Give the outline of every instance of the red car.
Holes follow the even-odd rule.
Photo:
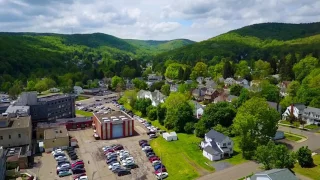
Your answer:
[[[156,156],[152,156],[154,157],[150,157],[149,160],[151,162],[155,161],[156,160],[160,160],[160,158]]]
[[[73,176],[74,180],[76,180],[76,179],[81,177],[82,176],[86,176],[86,174],[84,173],[82,174],[80,174]]]
[[[149,142],[146,140],[140,140],[139,143],[140,147],[142,144]]]
[[[167,172],[166,168],[162,168],[162,169],[163,170],[159,169],[153,173],[157,174],[163,172]]]
[[[110,149],[106,151],[104,151],[104,154],[112,153],[116,151],[114,149]]]
[[[80,164],[85,164],[82,162],[76,162],[74,163],[70,166],[74,167]]]
[[[113,148],[114,151],[123,150],[124,149],[123,146],[117,146]]]

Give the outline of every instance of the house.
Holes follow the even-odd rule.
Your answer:
[[[218,85],[217,84],[216,82],[210,79],[211,80],[207,80],[206,82],[206,86],[207,88],[211,88],[216,89]]]
[[[220,95],[214,99],[213,103],[214,101],[214,103],[223,102],[227,100],[227,96],[224,94],[222,94]]]
[[[192,91],[192,95],[196,101],[203,101],[204,99],[204,98],[207,88],[203,87],[201,88],[197,88],[193,90]]]
[[[234,100],[238,98],[238,96],[230,95],[228,95],[226,99],[226,101],[230,103]]]
[[[148,77],[148,81],[151,82],[157,82],[162,80],[162,76],[158,76],[155,74],[149,74]]]
[[[163,138],[167,141],[174,141],[178,140],[178,138],[176,132],[172,132],[168,133],[166,132],[162,134]]]
[[[218,80],[219,83],[224,83],[225,79],[222,77],[221,76]]]
[[[166,97],[166,96],[161,93],[160,91],[156,90],[153,92],[142,90],[140,90],[137,94],[137,98],[139,99],[143,98],[150,99],[152,103],[153,106],[156,106],[161,103],[164,103],[164,101]]]
[[[170,92],[177,92],[179,87],[179,84],[170,84]]]
[[[202,84],[204,82],[205,78],[203,77],[197,77],[196,82],[197,80],[198,84]]]
[[[81,95],[79,94],[83,93],[83,91],[82,87],[78,86],[74,86],[73,88],[73,92],[78,95]]]
[[[216,160],[220,160],[227,156],[230,157],[233,153],[233,147],[234,143],[233,143],[232,139],[225,135],[214,130],[210,130],[209,132],[205,134],[205,138],[204,141],[202,141],[200,145],[203,151],[203,156],[204,156],[210,160],[212,161]]]
[[[298,178],[289,170],[285,168],[286,169],[273,169],[269,170],[254,174],[254,175],[246,179],[247,180],[298,180]]]
[[[278,86],[280,89],[280,94],[283,98],[284,97],[288,95],[287,90],[288,87],[291,82],[292,81],[282,81]]]
[[[49,90],[51,93],[55,93],[60,92],[60,89],[58,88],[50,88]]]
[[[202,105],[196,101],[192,101],[194,105],[194,114],[197,119],[200,119],[204,112],[205,106]]]
[[[235,84],[236,84],[236,80],[232,78],[227,78],[224,80],[224,84],[227,86],[231,86]]]
[[[204,100],[206,100],[210,102],[214,101],[215,98],[219,96],[219,93],[217,89],[209,88],[208,88],[205,93]]]
[[[187,80],[186,79],[185,84],[192,84],[194,82],[191,80]]]
[[[291,104],[282,115],[282,119],[287,119],[292,115],[296,118],[300,118],[306,122],[306,124],[315,124],[319,125],[320,123],[320,109],[318,108],[310,107],[306,106],[303,104]]]
[[[99,88],[100,87],[106,87],[106,85],[103,80],[102,80],[98,81]]]
[[[236,84],[237,84],[246,88],[248,88],[250,85],[248,80],[244,79],[240,78],[242,79],[238,79],[236,82]]]
[[[125,83],[126,89],[133,89],[134,87],[134,85],[131,80],[127,79],[126,78]]]
[[[270,107],[274,109],[278,112],[281,113],[281,108],[280,104],[279,104],[275,102],[273,102],[267,101],[267,102],[269,106]]]

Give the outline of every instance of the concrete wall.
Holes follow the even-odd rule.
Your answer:
[[[44,147],[46,150],[47,152],[47,149],[51,149],[61,147],[68,147],[69,145],[69,137],[60,137],[62,138],[52,139],[46,139],[42,142],[44,142]]]
[[[6,160],[5,151],[2,146],[1,148],[0,146],[0,180],[5,180],[6,164]]]
[[[31,145],[32,133],[31,124],[30,126],[26,128],[4,129],[0,129],[0,136],[2,136],[2,140],[0,137],[0,145],[4,147],[5,148],[16,146],[29,145]],[[9,140],[9,136],[10,134],[11,138]],[[20,133],[20,138],[19,136]]]

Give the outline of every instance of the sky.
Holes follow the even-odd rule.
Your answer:
[[[74,33],[90,33],[99,32],[108,34],[127,39],[162,40],[167,40],[184,38],[196,41],[202,41],[234,29],[240,28],[247,25],[268,22],[302,23],[315,22],[320,21],[320,0],[0,0],[0,32],[44,32],[69,34]]]

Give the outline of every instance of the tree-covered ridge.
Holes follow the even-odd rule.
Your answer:
[[[176,49],[184,46],[187,45],[195,43],[196,42],[186,39],[178,39],[166,41],[145,40],[128,39],[124,41],[126,41],[130,44],[131,44],[140,48],[149,50],[150,51],[153,53],[157,53],[164,52],[170,50]]]

